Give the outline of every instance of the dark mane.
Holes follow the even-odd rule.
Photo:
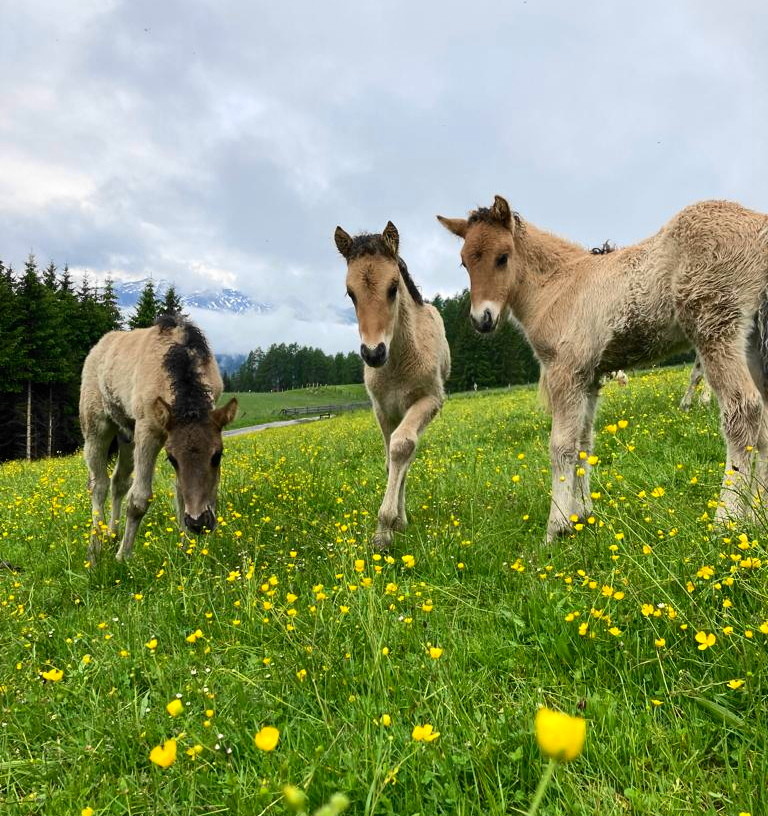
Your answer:
[[[499,225],[500,221],[493,208],[483,207],[480,207],[470,212],[467,221],[468,225],[480,222],[495,225]],[[524,224],[521,217],[517,211],[511,211],[512,218],[518,230],[524,229]]]
[[[397,261],[397,257],[391,247],[380,234],[375,234],[363,233],[352,237],[346,260],[350,261],[365,255],[373,255],[380,254]]]
[[[404,260],[398,255],[394,253],[389,243],[379,234],[363,233],[353,237],[347,255],[348,261],[367,255],[382,255],[396,261],[402,278],[409,293],[418,306],[424,304],[422,296],[411,276]]]
[[[408,291],[415,302],[420,306],[424,304],[422,296],[411,276],[404,260],[398,256],[397,260],[400,273]]]
[[[606,240],[601,246],[591,248],[590,250],[591,254],[596,255],[605,255],[610,253],[616,251],[617,248],[615,244],[611,243],[610,240]]]
[[[164,314],[155,321],[162,334],[177,328],[185,329],[183,343],[173,343],[164,356],[163,365],[169,377],[174,398],[172,408],[173,419],[178,423],[196,422],[201,420],[211,411],[211,394],[209,388],[202,382],[199,371],[199,366],[211,360],[210,348],[203,334],[197,326],[177,315]]]

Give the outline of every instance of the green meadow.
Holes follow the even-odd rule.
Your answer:
[[[222,395],[221,403],[233,396],[238,397],[239,407],[238,416],[228,428],[233,429],[282,420],[287,418],[279,412],[284,408],[297,408],[346,404],[367,401],[368,397],[363,384],[351,384],[349,385],[324,385],[308,388],[295,389],[278,392],[250,392]]]
[[[716,530],[712,524],[724,457],[715,407],[679,413],[677,406],[688,372],[665,370],[632,377],[626,389],[609,383],[597,417],[594,515],[569,536],[547,546],[543,537],[549,497],[548,418],[538,406],[535,387],[451,397],[423,438],[407,484],[410,526],[387,555],[374,554],[368,545],[385,482],[382,442],[370,411],[227,439],[216,531],[195,540],[180,533],[174,516],[172,470],[159,461],[154,497],[129,564],[85,561],[90,509],[81,457],[0,465],[0,556],[24,572],[0,571],[0,811],[16,814],[283,814],[291,812],[282,790],[289,783],[307,792],[311,813],[340,791],[351,800],[347,813],[404,816],[525,814],[545,766],[534,736],[534,716],[541,705],[588,720],[583,754],[557,769],[540,815],[763,816],[768,812],[768,562],[765,523]]]

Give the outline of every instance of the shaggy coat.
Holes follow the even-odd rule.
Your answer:
[[[355,306],[361,338],[361,355],[365,363],[364,379],[384,440],[388,480],[385,495],[378,514],[378,523],[373,543],[377,549],[388,549],[394,532],[404,530],[407,524],[405,505],[405,484],[408,469],[414,458],[419,437],[441,407],[444,399],[444,383],[450,373],[450,353],[441,316],[433,306],[424,302],[399,254],[399,234],[390,221],[381,235],[350,236],[339,226],[334,236],[337,247],[348,263],[347,291]]]
[[[473,211],[467,219],[437,217],[446,228],[463,239],[462,260],[470,275],[473,323],[481,331],[492,331],[503,314],[519,323],[542,366],[543,383],[551,403],[553,418],[550,450],[553,478],[548,532],[549,538],[569,528],[571,514],[582,515],[590,510],[589,475],[576,476],[579,452],[591,450],[593,419],[601,374],[650,362],[691,346],[696,348],[708,380],[719,401],[728,454],[718,515],[719,519],[747,514],[754,499],[753,471],[755,451],[759,451],[759,481],[764,481],[768,436],[765,408],[766,381],[757,316],[768,286],[768,216],[727,201],[705,201],[683,209],[653,236],[633,246],[597,254],[542,230],[520,218],[499,195],[492,206]]]
[[[118,561],[130,556],[138,526],[151,498],[153,473],[158,452],[165,445],[169,460],[177,472],[177,509],[187,528],[196,534],[215,527],[215,503],[222,449],[221,428],[233,419],[238,405],[234,398],[223,408],[213,409],[223,387],[218,366],[200,329],[180,318],[165,316],[154,327],[106,334],[89,353],[83,366],[80,400],[80,421],[85,440],[84,455],[89,471],[89,488],[92,494],[93,528],[90,552],[93,559],[98,555],[104,531],[104,505],[109,483],[107,472],[109,449],[117,440],[118,458],[112,477],[112,503],[109,533],[116,536],[123,497],[128,493],[126,529],[117,555]],[[131,472],[136,472],[131,486]]]

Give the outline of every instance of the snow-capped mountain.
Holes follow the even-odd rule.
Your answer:
[[[177,294],[181,299],[185,307],[237,314],[243,314],[247,312],[266,313],[272,309],[271,305],[256,302],[243,292],[231,288],[196,290],[186,292],[175,284]],[[120,309],[124,311],[134,309],[149,278],[133,281],[115,281],[114,288]],[[153,280],[156,298],[162,299],[172,282],[163,279]]]

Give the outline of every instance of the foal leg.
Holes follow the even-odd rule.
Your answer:
[[[110,535],[117,536],[122,504],[124,498],[130,487],[133,468],[133,444],[120,441],[117,462],[111,480],[111,506]]]
[[[139,525],[148,508],[152,492],[152,479],[157,456],[163,444],[163,440],[149,432],[142,433],[137,425],[135,437],[135,448],[134,453],[135,467],[134,480],[127,497],[127,514],[124,535],[116,556],[117,561],[123,561],[130,557]]]
[[[581,384],[565,369],[550,366],[547,373],[547,381],[552,411],[552,429],[550,439],[550,457],[552,473],[552,495],[547,530],[547,542],[569,530],[571,525],[570,517],[575,501],[575,472],[580,444],[590,409],[591,399],[589,390]]]
[[[92,510],[92,521],[90,539],[88,550],[88,559],[95,563],[101,550],[105,515],[104,506],[109,487],[108,466],[108,453],[113,431],[108,422],[101,421],[95,423],[87,429],[85,434],[84,457],[89,472],[88,487],[91,494]]]
[[[744,350],[745,342],[743,334],[739,333],[735,337],[722,340],[702,353],[706,375],[719,401],[722,431],[727,443],[727,460],[716,518],[719,523],[731,518],[743,517],[752,506],[754,452],[760,441],[764,410],[763,398],[751,375]]]
[[[763,401],[763,408],[757,446],[757,463],[755,473],[757,496],[757,506],[763,506],[768,490],[768,411],[766,407],[768,403],[768,383],[760,349],[760,343],[758,335],[753,331],[747,349],[747,361],[750,373]]]
[[[691,372],[688,386],[679,406],[682,411],[689,411],[691,407],[693,398],[698,384],[703,377],[702,365],[699,357],[697,355]]]
[[[592,512],[593,504],[591,495],[590,480],[591,464],[585,459],[578,462],[574,479],[574,491],[572,513],[580,517],[586,517]],[[594,419],[599,393],[599,386],[596,385],[588,391],[586,404],[579,441],[579,452],[585,452],[588,456],[592,454],[594,445]],[[578,475],[578,468],[583,469],[585,475]]]
[[[393,531],[398,527],[404,528],[406,521],[404,506],[400,506],[400,499],[404,500],[404,486],[408,469],[414,457],[418,441],[425,428],[438,412],[441,404],[436,397],[423,397],[408,408],[401,422],[391,435],[389,446],[389,468],[386,492],[378,514],[378,525],[373,540],[374,547],[378,550],[387,550],[391,544]]]

